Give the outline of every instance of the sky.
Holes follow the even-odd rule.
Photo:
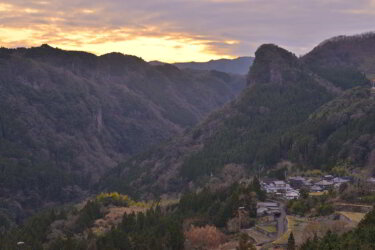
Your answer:
[[[240,56],[251,56],[262,43],[274,43],[299,55],[305,54],[320,42],[333,36],[358,34],[375,30],[375,0],[101,0],[0,0],[0,47],[26,47],[39,46],[45,43],[62,49],[87,51],[99,55],[111,52],[119,52],[138,56],[148,61],[157,60],[167,62],[200,61],[222,58],[234,58]]]

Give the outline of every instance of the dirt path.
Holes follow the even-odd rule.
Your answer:
[[[281,214],[279,218],[277,220],[277,237],[275,238],[280,238],[287,230],[287,224],[286,215],[285,204],[284,204],[281,202],[277,202],[279,205],[280,210]]]

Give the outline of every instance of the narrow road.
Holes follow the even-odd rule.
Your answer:
[[[281,203],[283,202],[278,202],[281,214],[277,220],[277,239],[279,238],[286,232],[287,228],[286,213],[285,208],[285,204]]]

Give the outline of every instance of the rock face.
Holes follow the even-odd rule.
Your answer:
[[[345,161],[357,166],[364,166],[373,161],[372,153],[373,141],[373,112],[374,99],[371,95],[368,86],[368,80],[361,70],[362,60],[369,60],[365,57],[355,62],[358,67],[346,67],[347,62],[330,63],[331,54],[340,54],[333,45],[333,52],[323,44],[304,57],[298,58],[291,53],[275,45],[265,44],[257,50],[255,59],[247,78],[248,86],[237,99],[211,115],[201,123],[181,136],[174,139],[145,154],[140,155],[120,165],[102,181],[102,188],[150,195],[168,192],[179,192],[185,189],[203,186],[221,177],[227,166],[237,166],[240,173],[244,169],[249,173],[267,170],[286,160],[312,168],[328,168]],[[372,43],[365,42],[373,36],[361,36],[348,39],[355,42],[365,38],[363,51],[372,51]],[[333,78],[331,72],[321,71],[320,63],[345,76],[351,77]],[[352,57],[356,56],[355,50]]]
[[[113,53],[98,57],[89,53],[64,51],[45,45],[41,47],[28,49],[0,49],[0,184],[1,198],[12,197],[16,192],[21,201],[32,192],[39,196],[40,204],[46,200],[61,201],[69,200],[72,192],[64,192],[64,186],[78,185],[82,189],[86,189],[107,170],[130,156],[143,151],[195,124],[212,111],[234,98],[245,87],[245,77],[214,71],[191,71],[181,70],[172,65],[152,66],[137,57]]]
[[[264,44],[255,52],[256,59],[252,68],[248,75],[248,84],[257,83],[272,83],[281,84],[292,80],[297,82],[298,78],[298,73],[302,66],[297,57],[292,53],[272,44]]]

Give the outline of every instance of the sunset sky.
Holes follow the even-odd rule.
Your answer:
[[[64,49],[88,51],[99,55],[114,51],[139,56],[146,60],[159,60],[167,62],[186,61],[203,61],[225,57],[229,58],[252,55],[258,46],[263,43],[275,43],[292,51],[298,55],[305,53],[318,43],[327,38],[343,34],[348,35],[375,30],[375,0],[108,0],[104,1],[92,0],[0,0],[0,47],[39,46],[44,43]]]

